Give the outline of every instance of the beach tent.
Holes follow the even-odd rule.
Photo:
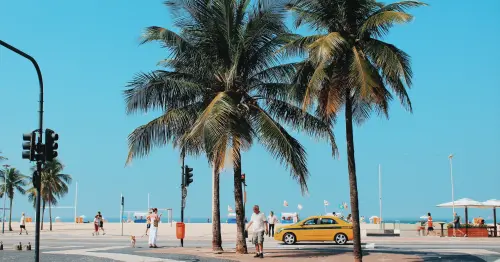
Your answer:
[[[226,223],[231,224],[236,224],[236,213],[230,212],[229,214],[228,212]]]
[[[55,218],[55,222],[61,222],[61,218],[58,216],[56,217]]]
[[[147,215],[148,217],[148,212],[134,212],[133,217],[134,215],[134,223],[145,223],[147,222],[146,219]]]
[[[298,215],[295,211],[295,213],[282,212],[281,215],[281,220],[280,220],[282,224],[293,224],[298,222]]]
[[[500,200],[492,199],[490,200],[488,200],[482,203],[483,204],[485,208],[493,208],[493,212],[494,228],[494,236],[497,237],[498,235],[497,229],[496,214],[496,208],[499,207],[500,207]]]
[[[468,208],[482,208],[486,207],[481,202],[477,201],[467,198],[462,198],[462,199],[437,205],[437,207],[448,207],[446,208],[453,207],[464,207],[465,209],[465,214],[466,226],[465,230],[467,236],[468,232]]]

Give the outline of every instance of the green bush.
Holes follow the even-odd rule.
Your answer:
[[[460,228],[486,228],[487,226],[486,224],[482,225],[465,224],[460,224]],[[453,228],[453,223],[449,223],[448,225],[447,223],[447,228]]]

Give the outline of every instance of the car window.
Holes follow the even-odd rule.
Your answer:
[[[312,219],[308,220],[305,222],[304,221],[304,225],[316,225],[317,223],[317,219]]]
[[[334,219],[328,218],[322,218],[321,220],[321,224],[336,224],[336,221]]]

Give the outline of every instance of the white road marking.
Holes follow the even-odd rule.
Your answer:
[[[432,252],[428,249],[423,249],[421,250],[412,250],[412,252],[427,252],[450,253],[461,253],[475,255],[500,255],[500,253],[483,249],[432,249]]]
[[[93,257],[106,258],[126,262],[177,262],[180,260],[174,260],[158,258],[143,256],[126,254],[97,252],[92,251],[104,251],[114,249],[124,248],[124,246],[115,246],[113,247],[84,249],[68,250],[55,251],[45,252],[43,253],[52,254],[77,255],[89,256]]]

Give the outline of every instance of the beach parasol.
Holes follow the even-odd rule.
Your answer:
[[[481,203],[485,206],[483,207],[493,208],[493,212],[494,228],[494,235],[496,238],[498,234],[497,230],[496,213],[496,208],[499,207],[500,207],[500,200],[492,199],[491,199]]]
[[[465,209],[465,214],[466,226],[465,231],[466,229],[466,236],[468,233],[468,209],[469,207],[476,208],[482,208],[486,207],[481,202],[477,201],[467,198],[462,198],[462,199],[437,205],[437,207],[464,207]]]
[[[424,215],[419,218],[421,219],[426,219],[430,218],[426,215]]]

